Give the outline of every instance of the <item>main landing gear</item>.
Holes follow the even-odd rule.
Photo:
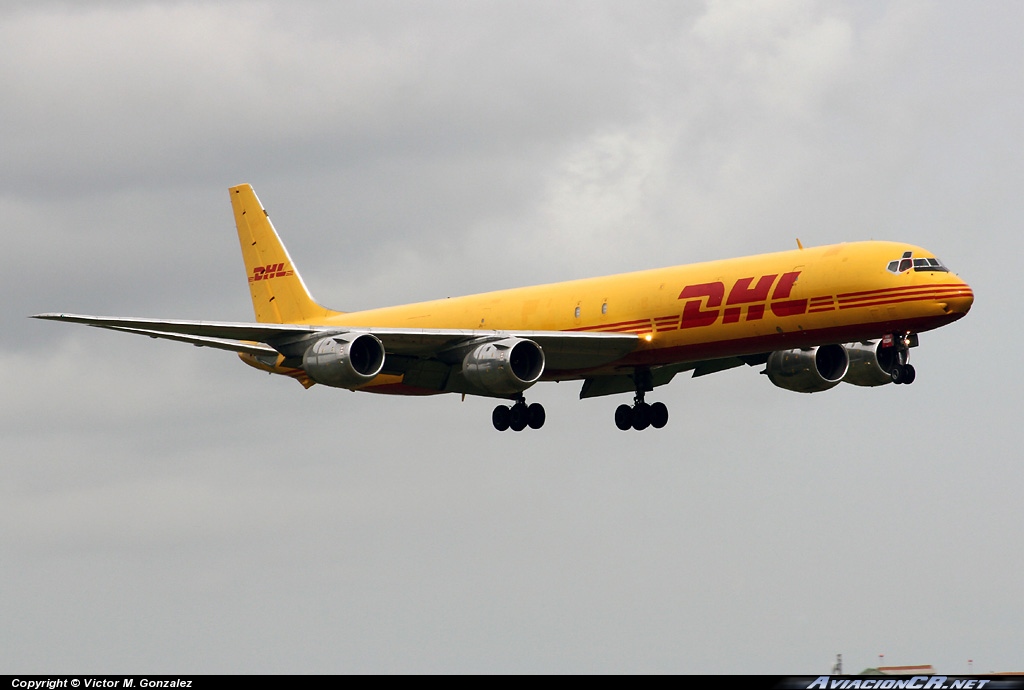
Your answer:
[[[663,402],[656,402],[648,405],[643,399],[642,393],[636,397],[633,407],[625,404],[618,406],[615,412],[615,423],[618,429],[626,431],[631,428],[640,431],[650,427],[659,429],[665,427],[668,421],[668,408]]]
[[[626,431],[631,428],[640,431],[650,427],[661,429],[668,423],[668,409],[664,403],[658,402],[647,404],[644,399],[646,392],[654,389],[649,370],[640,369],[635,372],[633,376],[636,386],[636,392],[633,406],[622,404],[615,410],[615,423],[618,429]]]
[[[527,405],[525,399],[521,397],[512,407],[501,405],[495,407],[492,413],[492,422],[495,429],[499,431],[504,431],[511,429],[518,432],[523,430],[528,426],[532,429],[541,429],[546,419],[546,413],[542,404],[536,403]]]
[[[897,360],[890,370],[890,375],[891,379],[894,384],[912,384],[916,378],[916,373],[915,369],[909,362],[909,354],[910,336],[895,336],[894,338],[897,351]]]

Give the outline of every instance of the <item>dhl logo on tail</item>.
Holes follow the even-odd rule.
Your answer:
[[[290,270],[284,270],[285,263],[278,263],[254,268],[252,274],[248,279],[249,283],[281,277],[285,277],[294,275],[294,271]]]

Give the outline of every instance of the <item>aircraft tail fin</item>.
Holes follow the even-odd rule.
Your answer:
[[[292,260],[276,232],[267,214],[250,185],[244,184],[230,188],[230,196],[244,262],[246,268],[256,321],[262,323],[302,323],[338,314],[319,305],[312,298]]]

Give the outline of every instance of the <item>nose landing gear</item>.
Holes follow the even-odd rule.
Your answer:
[[[894,384],[912,384],[916,378],[916,370],[909,362],[909,349],[912,335],[907,335],[898,335],[894,336],[894,340],[897,351],[897,360],[890,370],[890,375],[891,379]]]
[[[502,405],[496,406],[492,413],[492,424],[497,431],[504,431],[511,429],[518,432],[528,427],[532,429],[539,429],[543,426],[546,419],[546,413],[542,405],[538,403],[527,405],[525,399],[521,397],[512,407]]]
[[[912,384],[916,377],[916,372],[914,367],[909,364],[899,364],[894,366],[890,373],[893,384]]]

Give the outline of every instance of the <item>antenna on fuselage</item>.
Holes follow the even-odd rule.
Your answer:
[[[804,248],[799,238],[796,238],[796,242],[799,249],[801,250],[805,249]]]

